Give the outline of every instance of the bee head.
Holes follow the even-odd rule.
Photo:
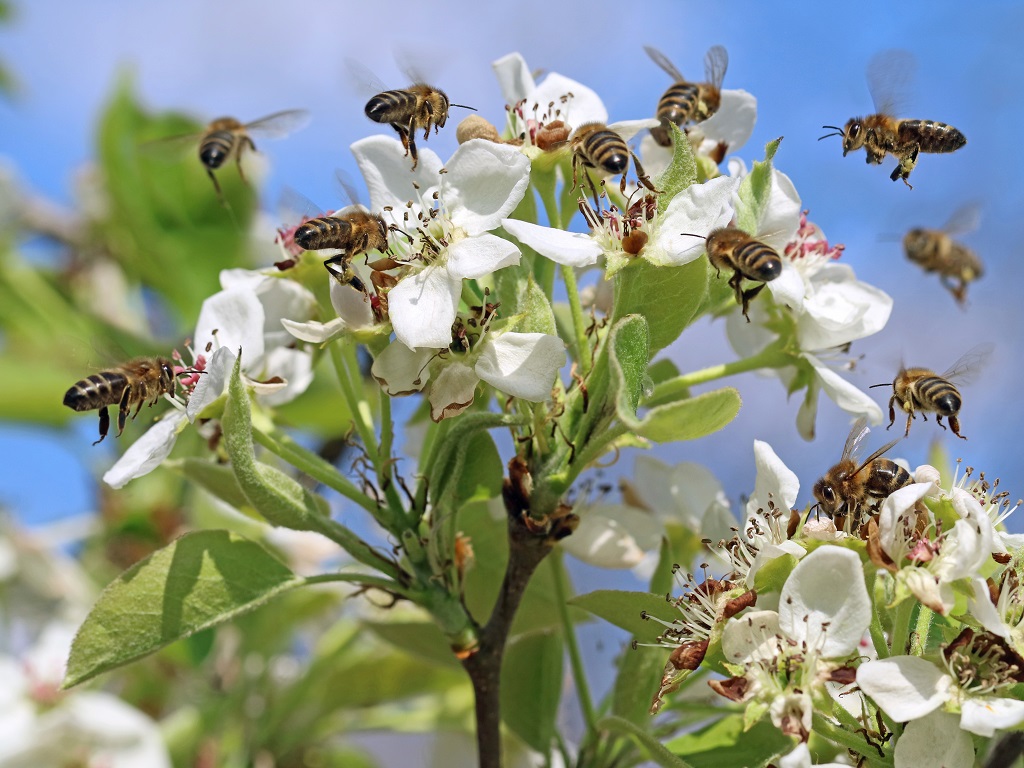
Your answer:
[[[833,486],[826,477],[822,477],[815,484],[813,490],[813,494],[818,501],[821,511],[831,517],[838,511],[839,503],[838,496]]]
[[[843,147],[844,157],[851,151],[857,150],[864,144],[865,134],[861,120],[858,118],[852,118],[845,125],[843,131]]]

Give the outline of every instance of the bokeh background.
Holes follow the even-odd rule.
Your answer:
[[[451,97],[501,125],[504,105],[489,62],[518,49],[532,67],[562,73],[596,89],[614,120],[649,117],[669,80],[642,52],[644,43],[660,48],[688,76],[698,79],[707,47],[723,44],[731,55],[725,87],[747,89],[759,99],[755,136],[737,154],[749,162],[762,157],[765,141],[784,135],[775,165],[792,178],[814,222],[846,249],[843,257],[863,279],[892,294],[896,305],[885,332],[854,345],[850,355],[861,357],[851,378],[861,387],[891,380],[901,361],[942,371],[977,342],[995,341],[995,354],[977,380],[963,388],[962,441],[920,420],[892,454],[922,464],[934,439],[1001,482],[1013,497],[1024,494],[1020,380],[1022,200],[1019,127],[1024,124],[1024,58],[1019,51],[1024,5],[1018,2],[899,4],[871,2],[852,4],[721,2],[550,3],[531,0],[493,5],[465,0],[359,3],[180,0],[174,4],[23,0],[0,31],[0,59],[17,81],[13,98],[0,101],[0,157],[36,195],[70,206],[74,174],[94,157],[96,120],[119,76],[129,75],[142,102],[152,110],[179,109],[204,121],[226,113],[248,121],[283,108],[307,108],[314,114],[310,126],[285,140],[259,144],[271,164],[263,198],[269,207],[287,185],[327,208],[341,204],[334,176],[337,167],[359,180],[348,144],[379,129],[361,114],[366,97],[343,60],[360,61],[394,88],[407,84],[396,59],[410,59]],[[838,458],[849,427],[848,417],[822,395],[816,441],[804,442],[794,428],[799,396],[787,402],[778,380],[746,374],[731,381],[745,398],[739,417],[720,433],[699,443],[660,447],[655,455],[668,462],[701,461],[717,475],[735,503],[753,487],[752,440],[766,439],[802,480],[800,503],[808,502],[812,483]],[[92,412],[59,429],[31,428],[10,420],[0,426],[0,502],[30,525],[88,512],[96,502],[95,470],[114,462],[113,439],[93,449],[96,421]],[[953,123],[968,136],[968,146],[951,156],[922,156],[909,188],[887,179],[892,163],[868,167],[861,153],[843,159],[838,138],[818,142],[822,127],[873,111],[864,72],[871,55],[886,48],[905,48],[917,58],[917,73],[901,114]],[[911,225],[940,227],[960,205],[974,201],[982,206],[982,225],[963,240],[983,258],[988,273],[970,289],[967,308],[959,308],[937,280],[905,261],[897,238]],[[734,359],[720,321],[701,324],[667,351],[683,372]],[[426,145],[446,158],[455,147],[454,121]],[[597,633],[583,639],[598,660],[614,654]],[[599,585],[619,577],[580,568],[577,575]],[[39,259],[58,257],[45,243],[26,244]],[[629,472],[633,460],[627,454],[610,473]],[[875,430],[872,446],[891,438],[893,433]],[[54,390],[53,409],[61,409],[62,390]],[[873,392],[884,408],[887,390]],[[16,365],[3,378],[19,377]]]

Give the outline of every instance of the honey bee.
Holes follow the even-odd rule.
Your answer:
[[[201,132],[159,139],[149,144],[156,145],[198,142],[199,158],[213,184],[219,199],[224,202],[221,188],[214,172],[233,156],[241,178],[246,181],[241,163],[242,153],[247,148],[256,152],[255,144],[250,134],[262,135],[268,138],[281,138],[304,126],[309,121],[309,113],[304,110],[288,110],[278,112],[245,124],[232,117],[222,117],[214,120]]]
[[[63,401],[64,405],[78,412],[99,409],[99,429],[100,437],[93,445],[103,441],[108,433],[110,424],[108,406],[117,405],[119,409],[117,422],[118,428],[117,437],[122,434],[132,407],[135,406],[135,413],[130,416],[135,419],[147,399],[153,406],[163,394],[173,394],[176,380],[171,360],[161,357],[149,358],[138,358],[107,370],[96,373],[79,381],[66,392]]]
[[[862,441],[869,431],[864,417],[857,420],[847,438],[840,461],[828,470],[814,485],[813,492],[821,511],[836,521],[836,526],[849,532],[858,530],[889,495],[913,482],[912,476],[895,462],[881,457],[897,443],[898,439],[887,443],[860,463],[856,455]]]
[[[620,190],[625,195],[626,178],[631,157],[633,161],[639,183],[654,193],[659,193],[644,171],[639,160],[626,143],[626,138],[617,131],[602,123],[593,122],[581,125],[575,129],[569,139],[569,145],[572,153],[573,187],[577,182],[577,168],[581,165],[586,169],[594,169],[610,175],[621,175]],[[590,183],[596,205],[598,197],[596,187],[588,173],[587,178]]]
[[[364,109],[366,116],[375,122],[390,124],[398,134],[407,155],[411,155],[413,161],[412,170],[417,167],[418,159],[415,137],[416,130],[423,128],[423,141],[429,139],[431,127],[436,133],[446,124],[450,107],[457,107],[474,110],[466,105],[452,104],[443,91],[418,81],[405,89],[383,91],[370,98]]]
[[[962,307],[965,303],[967,285],[983,275],[983,266],[978,256],[965,246],[953,240],[952,236],[970,231],[978,226],[979,210],[977,204],[969,204],[955,211],[942,229],[913,228],[903,237],[903,246],[908,259],[924,268],[925,272],[935,272],[939,274],[942,283]]]
[[[728,283],[735,293],[737,303],[741,304],[744,317],[750,322],[748,314],[749,303],[764,287],[766,283],[777,278],[782,273],[782,259],[774,249],[736,227],[724,227],[713,230],[706,238],[706,248],[709,260],[719,275],[723,269],[732,270],[733,274]],[[741,288],[741,282],[744,278],[761,283],[745,292]]]
[[[671,146],[672,137],[667,124],[672,123],[681,128],[688,121],[700,122],[712,116],[719,109],[721,98],[720,90],[728,65],[728,54],[723,46],[714,46],[707,51],[704,62],[706,83],[689,82],[663,53],[649,45],[643,48],[650,58],[675,81],[664,93],[658,102],[656,117],[663,122],[650,130],[652,137],[661,146]]]
[[[931,120],[903,119],[892,117],[896,96],[892,88],[897,85],[896,78],[905,77],[913,70],[913,58],[906,51],[884,51],[873,57],[867,68],[868,85],[876,110],[875,114],[852,118],[842,127],[825,125],[821,127],[836,131],[819,138],[819,140],[835,135],[842,137],[844,156],[863,147],[866,153],[866,162],[870,164],[882,164],[887,153],[893,155],[899,162],[890,177],[893,181],[901,179],[910,187],[908,177],[916,164],[919,153],[951,153],[964,146],[967,140],[959,130],[948,124]]]
[[[892,383],[893,393],[889,401],[890,429],[895,421],[895,405],[899,406],[907,415],[905,436],[909,434],[911,422],[916,416],[917,411],[921,411],[923,419],[927,420],[926,412],[935,412],[937,423],[945,430],[942,420],[946,416],[953,434],[962,439],[967,438],[960,434],[958,416],[962,403],[961,395],[953,382],[966,383],[980,370],[992,352],[993,345],[986,343],[973,348],[956,361],[948,370],[940,375],[927,368],[902,368]],[[884,383],[871,387],[890,386]]]

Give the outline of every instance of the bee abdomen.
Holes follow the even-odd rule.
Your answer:
[[[625,173],[629,162],[629,150],[622,138],[611,130],[603,130],[595,132],[586,138],[584,146],[587,154],[595,165],[610,173],[617,174]]]
[[[777,252],[767,245],[758,241],[752,240],[738,247],[735,252],[736,266],[744,276],[750,279],[766,282],[773,280],[781,274],[782,268],[782,262]]]
[[[85,411],[119,402],[126,386],[127,380],[123,374],[117,372],[109,371],[92,375],[76,383],[65,394],[63,401],[64,405],[76,411]]]
[[[294,242],[305,250],[319,250],[324,248],[341,247],[338,242],[347,239],[352,226],[346,221],[335,217],[320,217],[306,222],[297,228],[294,235]]]
[[[898,128],[898,135],[901,143],[918,143],[920,151],[928,153],[947,153],[952,152],[966,145],[966,138],[959,130],[948,124],[929,120],[902,120]]]
[[[224,130],[218,130],[208,134],[201,143],[199,149],[200,159],[205,166],[212,169],[219,168],[231,154],[235,141],[235,135],[232,131]]]
[[[870,469],[870,473],[865,486],[868,494],[873,498],[884,499],[892,493],[912,483],[913,479],[907,471],[891,460],[882,458],[876,460]]]
[[[921,399],[931,405],[935,411],[942,415],[949,416],[957,414],[961,406],[961,399],[958,391],[948,380],[936,376],[923,378],[917,386]]]
[[[415,105],[417,100],[415,94],[402,90],[393,90],[379,93],[368,101],[364,110],[367,117],[378,123],[390,123],[407,119],[410,111]]]
[[[677,82],[668,88],[659,101],[656,116],[660,119],[664,119],[681,126],[691,117],[697,105],[699,93],[699,86],[691,83]]]

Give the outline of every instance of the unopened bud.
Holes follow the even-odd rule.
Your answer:
[[[478,115],[470,115],[461,121],[458,125],[456,131],[456,137],[459,144],[462,144],[472,139],[480,138],[497,143],[501,142],[500,136],[495,126],[484,118]]]

